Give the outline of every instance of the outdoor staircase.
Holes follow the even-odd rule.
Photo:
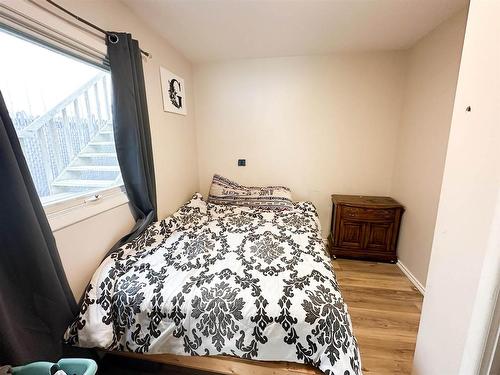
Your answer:
[[[23,113],[14,114],[14,123],[39,196],[44,204],[80,194],[85,194],[123,184],[114,144],[110,90],[110,75],[103,72],[98,74],[41,116],[36,117]]]
[[[76,193],[92,189],[103,189],[109,187],[118,185],[122,183],[119,165],[114,147],[112,124],[109,124],[99,130],[95,136],[90,141],[62,171],[54,180],[52,184],[54,194]]]

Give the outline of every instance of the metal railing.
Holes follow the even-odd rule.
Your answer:
[[[13,121],[26,159],[39,195],[43,197],[51,195],[54,190],[52,183],[68,166],[99,132],[102,128],[111,126],[112,122],[109,90],[110,86],[109,77],[105,72],[97,75],[40,117],[34,118],[23,112],[14,114]]]

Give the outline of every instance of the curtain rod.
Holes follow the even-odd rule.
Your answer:
[[[110,33],[96,25],[80,17],[74,13],[66,9],[60,5],[51,0],[46,0],[48,3],[55,7],[74,18],[78,21],[100,32],[106,36],[108,38],[116,38],[118,37],[114,34]],[[151,54],[141,49],[140,48],[141,53],[147,57],[150,58],[152,57]],[[113,42],[111,39],[109,40]]]

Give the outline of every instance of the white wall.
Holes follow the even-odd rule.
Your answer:
[[[490,266],[500,251],[498,238],[492,239],[490,234],[495,233],[495,209],[500,192],[500,31],[500,1],[472,0],[470,5],[448,147],[424,302],[414,361],[414,375],[474,374],[481,357],[484,327],[489,317],[490,306],[474,313],[475,307],[492,296],[483,295],[484,287],[478,288],[482,279],[490,277],[499,271],[498,262]],[[475,339],[475,345],[466,345],[476,333],[481,333],[480,337]],[[471,106],[471,112],[466,112],[466,106]]]
[[[159,219],[174,211],[198,189],[198,179],[194,117],[192,68],[190,62],[172,48],[168,42],[159,36],[119,1],[109,0],[105,1],[89,0],[66,0],[58,2],[68,9],[107,30],[130,32],[140,43],[141,48],[151,53],[153,58],[143,62],[152,138],[156,178]],[[55,232],[57,244],[68,279],[74,294],[78,298],[103,257],[112,244],[131,229],[133,221],[127,205],[123,205],[91,218]],[[159,75],[160,64],[184,78],[188,97],[188,116],[183,116],[163,112]]]
[[[206,194],[213,174],[219,173],[242,183],[255,185],[282,184],[290,187],[296,200],[312,200],[318,209],[325,238],[328,232],[331,211],[330,194],[338,193],[385,195],[389,193],[395,152],[397,130],[399,125],[406,61],[404,52],[375,52],[312,57],[295,57],[243,60],[204,64],[195,67],[195,96],[200,182],[201,191]],[[237,158],[247,158],[247,167],[237,167]]]
[[[463,10],[443,23],[418,42],[408,52],[408,71],[401,122],[398,132],[398,140],[391,191],[391,196],[402,203],[406,208],[402,223],[398,245],[398,258],[424,287],[426,281],[441,185],[457,80],[467,13]]]

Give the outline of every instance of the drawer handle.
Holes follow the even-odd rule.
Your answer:
[[[369,209],[350,208],[346,208],[344,212],[345,215],[348,216],[352,217],[359,216],[365,216],[370,215],[376,217],[390,217],[392,216],[392,212],[387,210]]]

